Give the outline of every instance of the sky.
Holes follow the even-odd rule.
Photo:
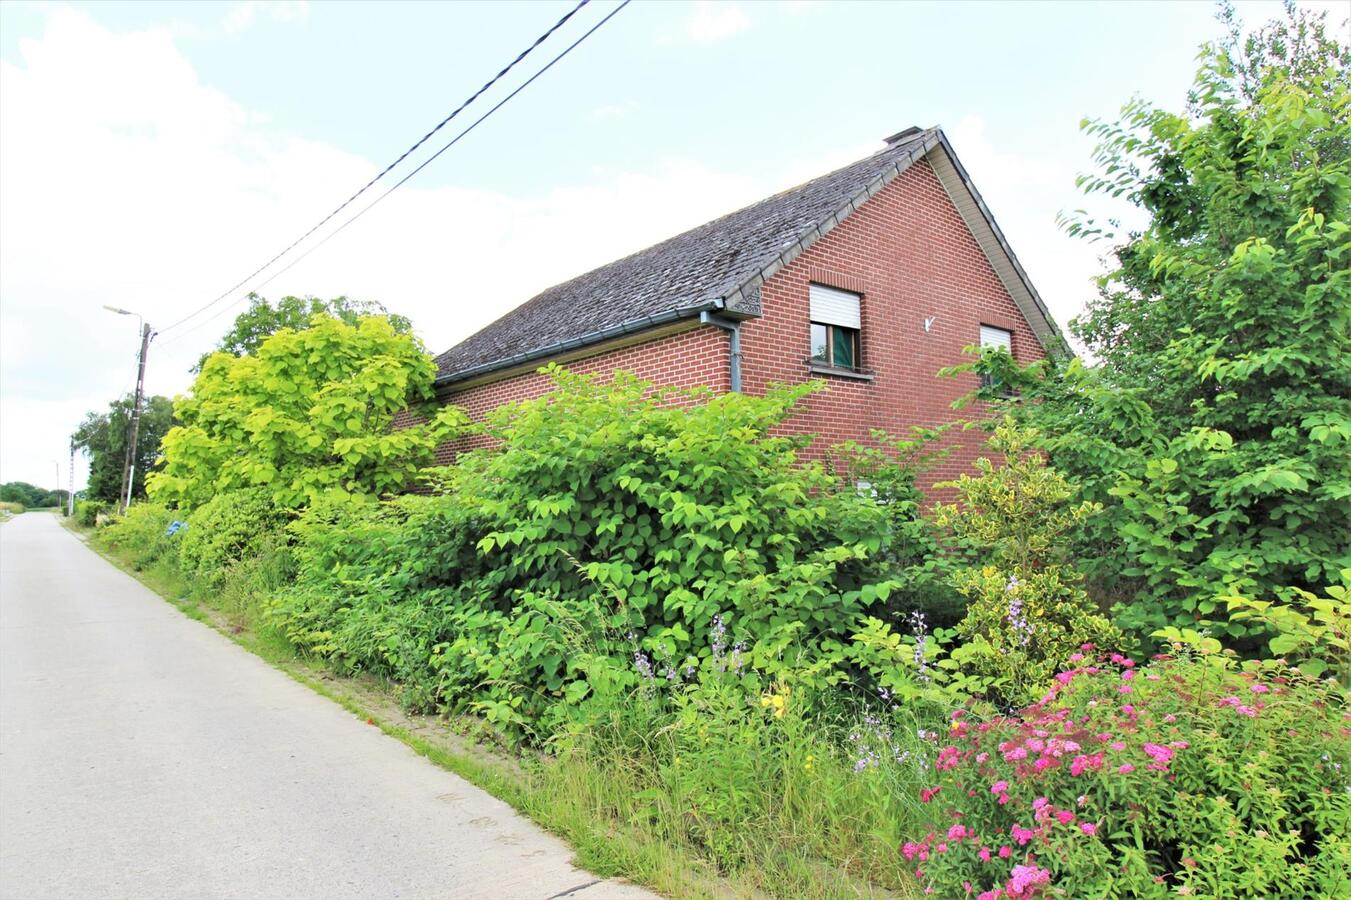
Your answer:
[[[1134,94],[1180,109],[1201,42],[1221,37],[1212,4],[1201,2],[953,3],[636,1],[386,200],[316,248],[345,216],[194,319],[169,327],[239,283],[384,168],[572,7],[575,1],[498,3],[354,2],[34,3],[0,3],[0,480],[66,486],[69,436],[87,412],[100,410],[134,385],[138,319],[105,311],[105,304],[137,312],[159,332],[147,357],[147,392],[172,396],[190,389],[190,366],[224,334],[248,292],[369,298],[411,318],[430,352],[440,353],[543,288],[873,152],[884,137],[911,125],[941,125],[1061,326],[1082,309],[1107,248],[1067,237],[1055,222],[1060,211],[1108,209],[1076,192],[1074,177],[1090,168],[1091,143],[1078,130],[1084,117],[1112,117]],[[398,180],[617,6],[617,0],[594,0],[504,79],[385,179]],[[1254,26],[1280,13],[1277,2],[1239,2],[1240,17]],[[1342,19],[1345,5],[1313,3]],[[77,459],[75,484],[82,487],[86,466]]]

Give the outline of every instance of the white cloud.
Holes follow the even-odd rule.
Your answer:
[[[261,20],[279,24],[292,24],[305,21],[309,14],[309,0],[245,0],[230,7],[221,21],[221,28],[226,34],[233,35],[248,30]]]
[[[592,110],[587,114],[587,119],[594,122],[607,121],[624,118],[628,116],[639,109],[641,105],[635,100],[629,99],[625,101],[603,105]]]
[[[686,32],[688,37],[699,43],[711,43],[724,40],[746,30],[751,27],[752,21],[748,14],[737,4],[723,0],[698,0],[694,4],[693,12],[686,24]]]
[[[167,29],[118,34],[102,28],[83,14],[58,8],[41,38],[22,42],[19,65],[0,64],[0,392],[0,480],[50,481],[53,457],[65,458],[68,436],[83,416],[130,388],[134,376],[135,322],[101,310],[103,303],[138,311],[160,329],[215,296],[283,247],[377,169],[372,162],[328,145],[272,130],[254,113],[201,81]],[[291,293],[372,298],[412,318],[429,347],[438,353],[543,288],[759,198],[797,179],[795,171],[732,175],[684,159],[656,160],[639,171],[592,173],[538,195],[517,196],[460,186],[426,189],[410,184],[265,288],[269,298]],[[174,394],[189,387],[188,368],[223,332],[239,304],[192,334],[186,328],[160,336],[150,350],[147,385],[151,393]]]

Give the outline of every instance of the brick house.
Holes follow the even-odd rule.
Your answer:
[[[910,128],[887,139],[882,151],[544,291],[438,357],[437,396],[476,417],[506,402],[542,395],[550,385],[536,370],[551,361],[581,372],[629,371],[658,384],[763,392],[769,384],[824,379],[827,389],[810,396],[788,428],[817,435],[816,448],[851,439],[867,440],[873,428],[904,435],[912,425],[936,425],[956,418],[950,403],[976,386],[974,377],[936,378],[937,370],[961,361],[963,347],[1002,344],[1023,364],[1068,347],[941,130]],[[981,446],[978,433],[951,434],[957,448],[931,477],[941,479],[967,469]],[[446,463],[464,446],[448,445],[437,454]]]

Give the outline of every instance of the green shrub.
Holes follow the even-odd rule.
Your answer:
[[[22,503],[6,501],[0,501],[0,513],[7,515],[16,515],[24,512],[25,508]]]
[[[112,518],[110,522],[96,533],[95,538],[99,545],[120,555],[137,570],[144,570],[161,559],[170,565],[175,565],[183,535],[175,529],[170,533],[177,514],[160,504],[143,503],[130,506],[124,515]]]
[[[971,602],[957,631],[966,642],[952,657],[977,676],[987,679],[990,694],[1019,706],[1038,698],[1067,658],[1086,642],[1117,650],[1123,641],[1121,633],[1091,604],[1063,550],[1066,533],[1096,510],[1092,504],[1071,502],[1073,487],[1030,448],[1038,436],[1035,431],[1019,429],[1006,420],[990,438],[990,447],[1002,456],[1001,465],[982,457],[976,464],[979,474],[939,485],[956,489],[958,503],[936,507],[937,523],[951,529],[959,547],[968,552],[976,563],[956,569],[950,578],[955,588]]]
[[[610,670],[585,671],[584,659],[628,659],[630,632],[647,651],[660,647],[673,661],[706,657],[712,623],[719,614],[759,666],[772,668],[785,646],[811,647],[826,639],[842,643],[899,588],[872,559],[885,545],[888,522],[877,504],[797,455],[803,440],[771,434],[809,388],[782,390],[759,397],[661,389],[621,373],[608,383],[554,369],[555,393],[491,413],[486,430],[497,446],[467,454],[439,475],[441,494],[380,503],[340,498],[316,504],[296,522],[298,578],[295,586],[278,594],[271,614],[296,645],[350,668],[372,671],[401,681],[410,704],[476,709],[508,727],[549,733],[560,722],[556,704],[581,701]],[[581,644],[595,649],[591,657],[576,652]]]
[[[98,517],[111,511],[112,505],[101,501],[87,500],[77,500],[75,517],[79,525],[92,528],[98,524]]]
[[[256,555],[262,547],[272,542],[285,523],[285,514],[273,504],[269,492],[262,489],[249,489],[218,494],[192,512],[181,538],[181,560],[184,574],[207,590],[218,589],[222,584],[228,567],[240,560]]]
[[[1351,688],[1351,568],[1340,571],[1341,584],[1327,586],[1322,597],[1297,588],[1291,592],[1297,603],[1285,604],[1254,600],[1237,596],[1226,597],[1231,620],[1260,624],[1272,635],[1267,645],[1273,655],[1297,661],[1302,672],[1317,677],[1327,674],[1336,678],[1345,687]]]
[[[1059,676],[1054,691],[1021,714],[980,721],[959,711],[937,763],[935,780],[920,796],[939,810],[939,828],[905,845],[904,856],[918,866],[917,876],[938,896],[1022,897],[1061,895],[1110,898],[1179,896],[1296,898],[1344,896],[1351,859],[1351,745],[1345,694],[1331,682],[1316,682],[1279,663],[1250,664],[1241,672],[1227,670],[1219,657],[1162,659],[1142,668],[1118,654],[1095,665],[1085,659]]]

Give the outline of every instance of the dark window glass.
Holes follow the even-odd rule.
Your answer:
[[[859,334],[857,330],[834,325],[811,323],[811,361],[834,367],[855,370],[859,369]]]
[[[833,358],[833,364],[840,368],[853,369],[857,367],[857,332],[852,330],[833,326],[832,330]]]

